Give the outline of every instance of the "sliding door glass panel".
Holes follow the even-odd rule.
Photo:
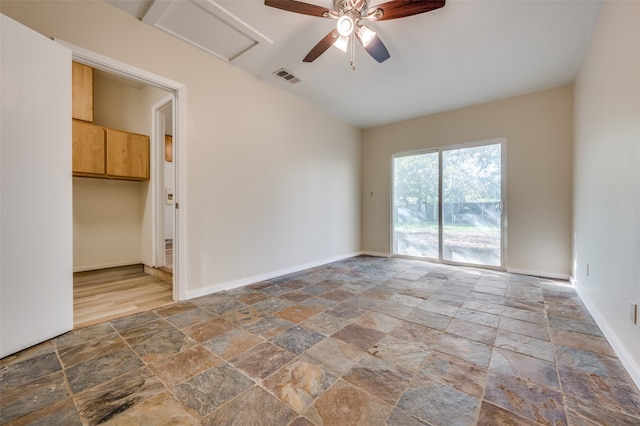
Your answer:
[[[502,216],[501,212],[502,194],[502,185],[501,144],[494,144],[467,148],[442,151],[442,259],[446,261],[493,266],[501,266],[501,244]]]
[[[439,255],[438,249],[439,197],[438,183],[439,175],[439,157],[438,152],[398,157],[393,160],[394,172],[393,205],[394,253],[400,255],[433,258],[437,259]]]

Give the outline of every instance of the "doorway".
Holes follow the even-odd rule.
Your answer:
[[[500,269],[504,267],[505,216],[504,201],[504,140],[493,140],[470,145],[436,149],[429,151],[393,155],[393,215],[393,255],[429,259],[445,263],[488,267]]]
[[[174,191],[175,181],[175,173],[173,131],[173,97],[168,97],[153,106],[154,128],[154,144],[162,148],[157,151],[156,159],[158,179],[155,190],[158,195],[158,204],[156,208],[157,216],[155,230],[155,262],[161,270],[173,275],[174,255],[175,213]]]
[[[184,300],[186,296],[184,269],[180,267],[180,258],[184,262],[183,247],[185,224],[176,211],[180,194],[184,192],[184,170],[180,163],[180,142],[183,138],[185,102],[183,85],[165,78],[59,40],[55,40],[71,50],[74,61],[82,63],[102,72],[111,74],[117,79],[126,79],[151,89],[145,102],[149,106],[145,114],[148,118],[149,128],[141,132],[151,136],[150,156],[151,160],[150,181],[140,183],[143,196],[141,200],[142,220],[142,265],[171,267],[169,302]],[[171,131],[166,133],[164,127],[158,134],[171,136],[172,164],[172,176],[163,172],[165,146],[164,142],[156,144],[153,114],[155,114],[153,107],[159,99],[164,99],[165,109],[161,111],[163,121]],[[165,233],[172,246],[168,257],[163,246],[163,255],[160,262],[156,256],[156,243],[158,236],[156,230],[159,226],[162,230],[161,238],[164,244]],[[167,197],[172,199],[173,215],[167,215],[160,209]],[[165,175],[172,180],[172,184],[165,184]],[[164,217],[170,218],[172,223],[164,223]],[[165,194],[165,188],[170,188],[170,193]],[[145,305],[141,310],[151,309]]]
[[[91,67],[93,94],[93,120],[89,127],[114,129],[146,139],[148,146],[146,168],[149,172],[145,180],[75,176],[73,180],[74,268],[74,326],[77,328],[167,305],[174,301],[173,275],[173,193],[174,180],[172,150],[173,143],[165,144],[166,137],[172,143],[173,125],[173,96],[165,91],[136,80],[119,76]],[[156,237],[163,241],[163,254],[155,256],[153,252]],[[156,228],[160,229],[160,236],[154,233]],[[164,207],[170,211],[165,214]]]

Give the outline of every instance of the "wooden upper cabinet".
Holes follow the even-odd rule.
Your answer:
[[[76,120],[72,120],[72,170],[75,175],[85,176],[104,175],[106,171],[105,162],[105,129],[87,122]]]
[[[165,161],[168,162],[173,162],[173,145],[172,136],[168,135],[165,135]]]
[[[93,72],[93,68],[76,62],[72,62],[72,118],[90,122],[94,122],[94,107]]]
[[[144,180],[149,179],[149,136],[137,134],[111,129],[106,129],[107,139],[107,153],[106,157],[107,167],[107,175],[115,177]]]
[[[74,119],[73,124],[73,134],[72,165],[73,175],[78,176],[134,180],[148,180],[150,167],[149,142],[148,136],[111,129]]]
[[[107,128],[93,124],[94,114],[93,68],[76,62],[72,62],[72,97],[73,137],[72,163],[73,175],[104,178],[136,180],[148,180],[150,176],[150,149],[148,136]]]

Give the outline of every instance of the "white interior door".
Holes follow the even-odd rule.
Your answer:
[[[68,49],[33,31],[4,15],[0,15],[1,70],[0,185],[0,358],[60,334],[73,328],[71,128],[71,53]]]

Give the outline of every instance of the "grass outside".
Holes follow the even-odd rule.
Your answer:
[[[445,225],[443,228],[443,237],[444,241],[447,246],[464,247],[472,247],[486,249],[499,249],[500,243],[501,231],[499,227],[476,226],[470,225]],[[424,222],[420,223],[395,225],[395,229],[397,238],[415,241],[420,240],[427,244],[437,244],[438,238],[438,224],[431,222]]]
[[[500,228],[496,226],[485,226],[463,225],[444,225],[443,232],[448,233],[473,235],[480,234],[486,235],[495,234],[500,235]],[[438,223],[430,222],[422,222],[424,223],[404,224],[396,224],[394,229],[398,232],[409,233],[434,232],[438,233]]]

